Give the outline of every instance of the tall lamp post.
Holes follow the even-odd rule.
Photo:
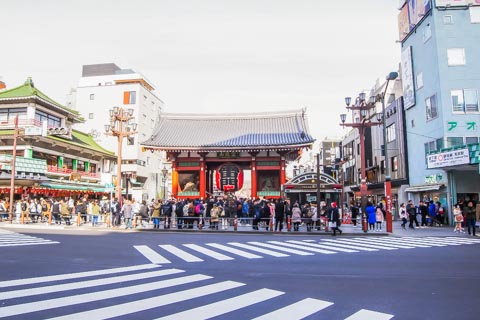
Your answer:
[[[378,97],[382,104],[382,111],[383,133],[384,156],[385,170],[385,181],[384,185],[386,201],[386,224],[387,232],[391,233],[393,230],[392,226],[393,224],[392,222],[393,218],[391,212],[392,203],[391,194],[391,177],[389,171],[390,164],[390,160],[388,156],[387,137],[387,126],[386,122],[385,101],[385,97],[389,82],[396,79],[398,76],[398,72],[390,72],[386,78],[386,82],[384,90],[381,96]]]
[[[163,200],[165,201],[167,199],[166,184],[167,179],[168,169],[164,166],[162,170],[161,170],[163,182]]]
[[[123,139],[127,137],[136,133],[137,124],[133,122],[134,116],[133,118],[134,109],[130,108],[128,109],[124,109],[120,107],[116,106],[109,110],[110,123],[105,125],[105,131],[107,135],[115,136],[118,140],[117,161],[117,177],[116,196],[119,202],[123,201],[121,195],[122,189],[121,181],[122,175],[121,167],[122,161],[122,151]]]
[[[345,97],[346,109],[352,111],[352,122],[346,123],[347,114],[342,114],[340,115],[342,127],[348,127],[357,128],[359,131],[360,142],[361,174],[360,176],[361,180],[360,190],[362,214],[362,227],[364,232],[367,232],[366,215],[365,211],[366,205],[366,196],[367,192],[366,177],[365,154],[365,129],[369,127],[376,126],[381,124],[378,113],[377,116],[377,122],[370,121],[370,110],[375,108],[376,96],[371,96],[368,102],[365,99],[365,93],[362,91],[356,99],[354,104],[351,106],[351,97]],[[359,113],[360,117],[355,119],[355,115],[358,115]]]
[[[19,121],[18,115],[16,115],[14,119],[14,128],[13,147],[11,163],[11,174],[10,187],[9,210],[9,222],[12,223],[13,215],[15,214],[14,191],[15,186],[16,164],[17,142],[17,141],[19,133],[18,121]]]

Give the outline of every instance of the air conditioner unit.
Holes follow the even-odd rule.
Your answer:
[[[58,127],[54,128],[49,128],[48,130],[48,134],[53,135],[64,135],[68,134],[69,130],[67,128],[63,127]]]

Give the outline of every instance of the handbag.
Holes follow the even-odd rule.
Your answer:
[[[329,228],[336,228],[337,226],[336,222],[334,221],[329,221],[328,224]]]

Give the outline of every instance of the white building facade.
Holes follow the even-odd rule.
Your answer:
[[[133,109],[134,122],[138,124],[136,134],[123,139],[122,154],[122,182],[124,194],[128,191],[128,196],[137,200],[144,200],[161,197],[163,183],[161,170],[164,166],[165,153],[157,153],[143,152],[139,142],[144,141],[152,135],[164,106],[163,101],[155,95],[153,85],[141,74],[129,69],[122,69],[112,63],[106,64],[84,65],[81,78],[76,89],[72,90],[67,106],[78,110],[85,118],[85,122],[77,125],[77,129],[91,134],[97,143],[107,149],[117,152],[118,148],[118,139],[105,134],[105,125],[110,123],[109,110],[116,106],[126,109]],[[116,179],[116,168],[112,166],[112,176],[114,182]],[[104,181],[108,183],[112,181]]]

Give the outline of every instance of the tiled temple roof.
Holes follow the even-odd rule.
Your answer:
[[[152,149],[176,151],[199,150],[247,150],[282,150],[297,149],[311,146],[315,140],[311,135],[309,131],[307,115],[305,109],[291,111],[247,114],[162,114],[156,129],[151,138],[141,143],[147,149]]]

